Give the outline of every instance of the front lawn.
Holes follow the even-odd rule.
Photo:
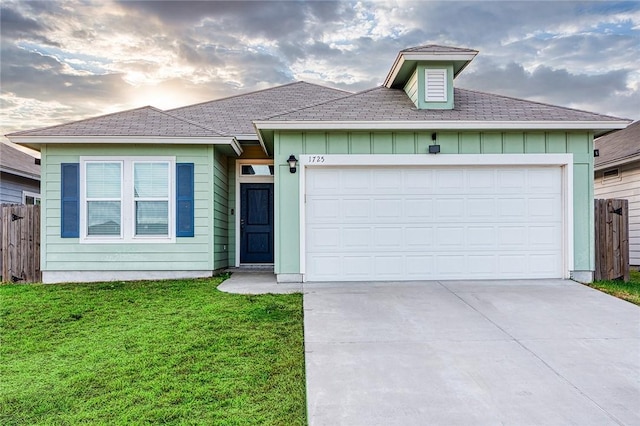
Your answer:
[[[626,283],[622,281],[597,281],[588,285],[599,290],[640,306],[640,272],[636,271],[630,271],[630,281]]]
[[[301,294],[249,296],[221,293],[216,288],[222,278],[149,282],[53,285],[0,285],[0,424],[174,424],[239,425],[249,424],[300,425],[306,422],[302,311]]]

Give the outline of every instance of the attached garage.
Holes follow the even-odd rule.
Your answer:
[[[469,156],[424,157],[433,164],[398,164],[399,156],[394,156],[393,163],[385,164],[383,159],[374,157],[375,164],[340,164],[343,156],[322,156],[323,163],[312,162],[305,166],[304,188],[305,196],[301,207],[303,220],[305,281],[421,280],[468,279],[566,278],[568,274],[569,228],[567,210],[570,194],[567,184],[569,161],[547,156],[543,160],[551,164],[519,164],[513,156],[499,156],[500,164],[488,164],[489,156],[484,156],[479,163]],[[533,156],[526,156],[527,163],[534,160]]]

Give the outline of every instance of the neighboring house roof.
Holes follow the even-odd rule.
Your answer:
[[[640,160],[640,121],[636,121],[624,129],[603,136],[598,138],[594,141],[594,147],[599,150],[599,156],[595,158],[595,169],[598,170],[604,168],[623,164],[638,160]]]
[[[44,128],[13,133],[7,136],[124,136],[148,136],[171,137],[200,137],[223,136],[223,134],[201,125],[184,119],[150,106],[139,108]]]
[[[190,120],[218,130],[241,139],[248,138],[255,140],[256,136],[252,121],[264,119],[274,115],[286,113],[332,100],[338,99],[353,94],[349,92],[304,82],[296,82],[272,88],[193,105],[167,111],[175,116]]]
[[[0,142],[0,172],[9,173],[18,176],[40,181],[40,165],[36,163],[36,158],[7,144]]]
[[[420,124],[425,128],[447,128],[447,123],[451,124],[451,128],[464,128],[465,123],[470,128],[507,128],[514,122],[516,126],[538,124],[542,128],[590,128],[594,123],[607,129],[607,122],[620,125],[620,118],[504,96],[457,88],[454,89],[454,110],[418,109],[403,90],[378,87],[318,105],[271,117],[259,123],[260,128],[274,128],[275,123],[290,123],[301,122],[313,126],[313,123],[353,123],[357,129],[358,122],[376,122],[389,128],[401,128],[404,121],[413,126]]]

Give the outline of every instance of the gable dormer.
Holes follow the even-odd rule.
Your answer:
[[[470,49],[431,45],[410,48],[400,51],[383,85],[388,88],[403,89],[418,109],[454,109],[454,79],[473,59],[477,55],[478,51]]]

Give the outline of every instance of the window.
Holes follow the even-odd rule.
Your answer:
[[[425,69],[425,102],[447,102],[448,97],[447,96],[448,91],[447,82],[447,69]]]
[[[157,240],[172,241],[175,236],[173,222],[174,214],[174,178],[175,162],[173,158],[158,157],[114,159],[108,158],[84,157],[81,161],[81,199],[80,218],[81,240],[87,242],[124,242]]]
[[[40,194],[27,191],[23,191],[22,196],[22,200],[23,204],[30,205],[40,205],[41,203],[41,196]]]
[[[246,164],[241,166],[241,174],[247,176],[274,176],[274,168],[273,164]]]

